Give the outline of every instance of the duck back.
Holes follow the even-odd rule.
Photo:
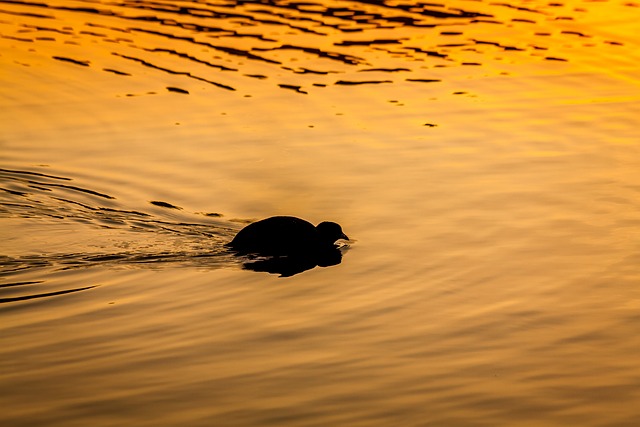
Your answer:
[[[287,216],[277,216],[255,222],[242,229],[227,246],[241,254],[253,253],[263,255],[292,255],[314,253],[319,249],[320,244],[318,232],[315,226],[307,221],[298,218]]]

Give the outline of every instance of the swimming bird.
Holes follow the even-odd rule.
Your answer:
[[[254,254],[268,256],[314,257],[336,249],[335,242],[340,239],[349,240],[349,238],[344,234],[340,225],[333,222],[322,222],[315,226],[309,222],[299,218],[288,216],[274,216],[250,224],[238,232],[232,241],[225,245],[239,254]]]

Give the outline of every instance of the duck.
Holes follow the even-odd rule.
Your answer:
[[[262,256],[315,257],[336,250],[335,242],[339,240],[349,240],[338,223],[327,221],[321,222],[316,226],[305,220],[291,216],[273,216],[250,224],[240,230],[232,240],[225,245],[239,255],[245,255],[252,254]]]

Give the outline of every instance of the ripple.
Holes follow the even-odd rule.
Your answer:
[[[343,82],[355,82],[354,73],[370,71],[390,74],[400,72],[414,73],[411,63],[422,62],[434,66],[463,66],[494,63],[500,60],[478,50],[483,59],[467,60],[470,45],[493,46],[514,55],[510,60],[518,62],[518,54],[539,61],[570,61],[566,56],[554,52],[554,47],[531,43],[530,24],[537,24],[540,28],[533,36],[544,37],[553,33],[543,30],[549,24],[532,19],[532,15],[541,16],[551,22],[573,17],[554,14],[564,8],[524,7],[516,4],[477,2],[475,10],[455,4],[449,5],[420,2],[405,3],[367,0],[350,2],[349,7],[330,1],[310,3],[288,1],[274,2],[240,0],[219,2],[178,3],[159,1],[113,2],[97,4],[80,4],[73,2],[44,2],[11,0],[1,2],[13,10],[1,9],[0,16],[18,16],[23,22],[3,24],[2,39],[37,45],[47,43],[59,47],[51,59],[89,68],[96,62],[83,45],[89,39],[122,61],[170,75],[178,76],[230,91],[240,90],[250,83],[242,78],[264,79],[285,71],[294,79],[279,87],[306,94],[310,83],[296,77],[311,74],[321,77],[336,73],[344,74]],[[481,38],[496,25],[509,26],[514,35],[508,39],[522,42],[506,44]],[[100,68],[116,77],[137,75],[135,68],[124,70],[115,63]],[[561,29],[560,34],[582,38],[593,38],[583,31]],[[315,88],[333,84],[330,80],[314,82]],[[504,14],[504,8],[509,9],[509,19],[504,21],[496,18]],[[550,51],[546,58],[535,54],[537,49]],[[600,43],[623,46],[621,41],[607,40]],[[458,43],[443,43],[444,39],[454,37]],[[55,12],[56,16],[40,12],[43,10]],[[284,61],[281,54],[292,55]],[[289,66],[295,60],[300,66]]]

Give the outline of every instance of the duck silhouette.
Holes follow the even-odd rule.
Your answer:
[[[232,241],[224,245],[238,255],[242,256],[246,255],[253,256],[254,259],[244,264],[244,268],[256,271],[262,271],[279,274],[283,276],[290,276],[318,266],[322,267],[339,264],[341,260],[342,254],[334,242],[341,239],[349,240],[338,223],[330,222],[322,222],[315,226],[306,220],[289,216],[275,216],[252,223],[239,231]],[[257,259],[254,257],[267,257]]]

